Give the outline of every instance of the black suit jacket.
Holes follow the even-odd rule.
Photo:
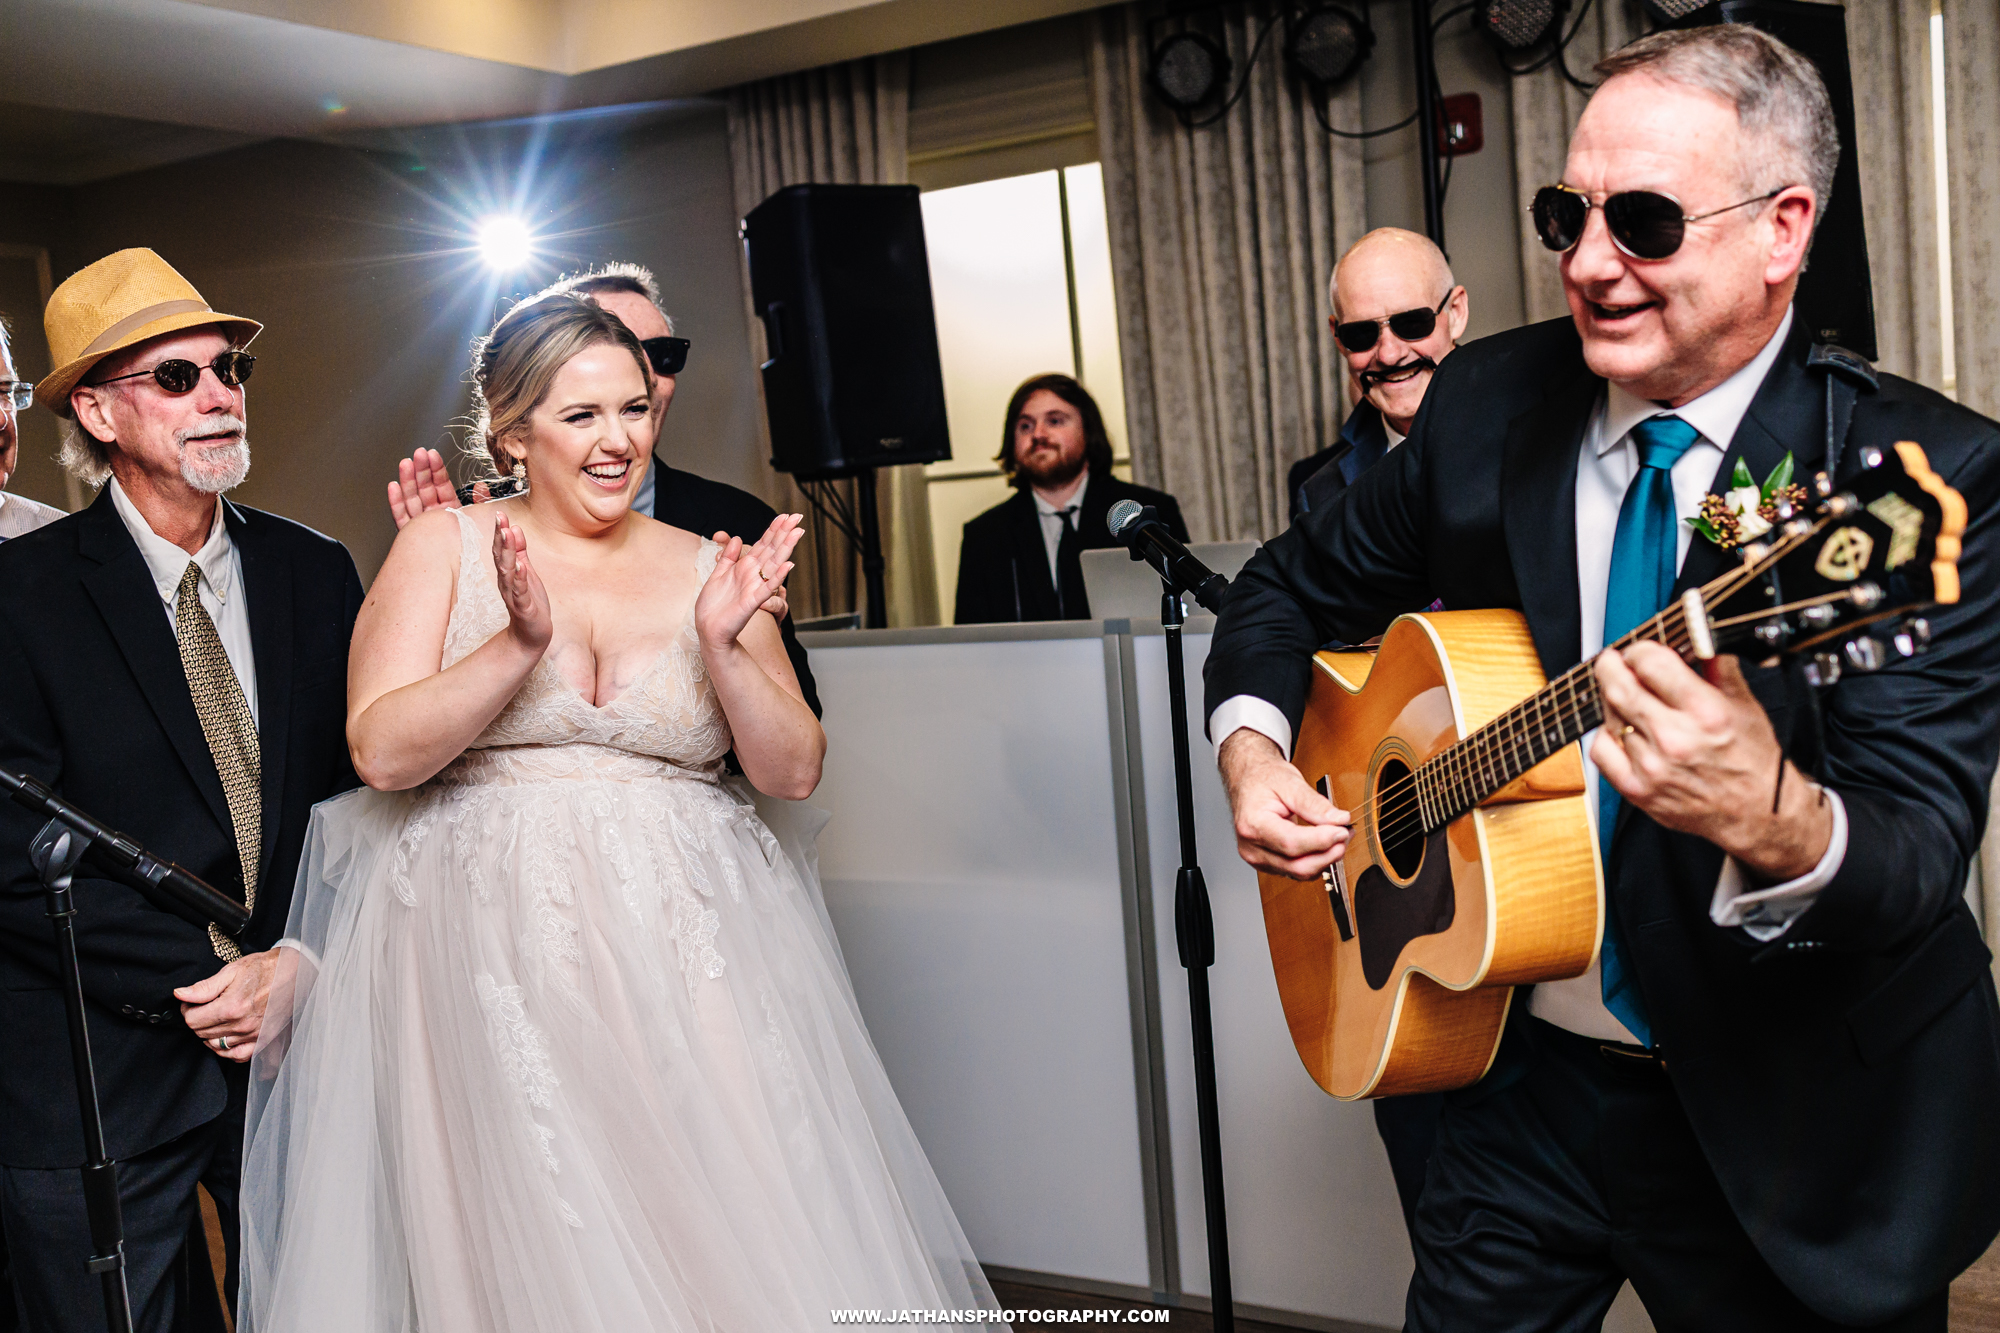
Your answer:
[[[222,787],[186,681],[171,623],[140,551],[105,493],[87,509],[0,547],[0,766],[36,775],[92,816],[231,893],[241,894],[240,866]],[[241,944],[246,952],[267,949],[283,934],[312,805],[356,785],[344,735],[348,644],[363,594],[353,563],[342,545],[290,521],[225,502],[227,527],[241,559],[256,667],[262,776],[263,840],[257,905]],[[225,1077],[241,1077],[192,1037],[170,992],[220,969],[205,932],[85,868],[75,878],[76,929],[108,1149],[113,1158],[144,1152],[216,1117],[225,1107]],[[76,1166],[84,1156],[50,925],[26,847],[42,820],[8,801],[0,804],[0,987],[7,1007],[0,1023],[0,1162],[21,1167]]]
[[[1032,492],[1024,489],[964,525],[954,619],[959,624],[1058,620],[1062,617]],[[1127,483],[1112,475],[1092,472],[1078,516],[1078,530],[1084,550],[1119,546],[1107,528],[1107,513],[1116,501],[1128,498],[1155,508],[1180,541],[1190,540],[1175,498],[1163,492]],[[1087,607],[1069,619],[1090,619]]]
[[[1387,427],[1380,411],[1364,398],[1350,413],[1333,445],[1293,464],[1286,477],[1290,519],[1294,522],[1316,505],[1324,506],[1333,502],[1340,492],[1388,453]]]
[[[1851,472],[1865,447],[1915,439],[1971,510],[1961,561],[1964,600],[1931,616],[1938,637],[1930,654],[1841,682],[1826,701],[1826,782],[1842,795],[1849,817],[1848,851],[1834,880],[1780,940],[1764,946],[1707,918],[1723,854],[1710,842],[1665,830],[1628,805],[1615,833],[1607,891],[1670,1077],[1735,1213],[1766,1260],[1806,1305],[1839,1322],[1882,1322],[1938,1291],[1984,1250],[2000,1223],[2000,1017],[1986,949],[1961,895],[1985,822],[2000,716],[2000,429],[1921,386],[1887,375],[1857,403],[1844,457]],[[1230,590],[1206,667],[1208,709],[1241,692],[1275,702],[1297,726],[1306,696],[1311,650],[1331,638],[1355,643],[1381,631],[1397,611],[1439,597],[1451,608],[1512,608],[1523,612],[1551,678],[1581,657],[1573,499],[1582,438],[1603,384],[1586,369],[1575,329],[1565,319],[1470,343],[1442,364],[1406,445],[1254,556]],[[1825,455],[1824,389],[1796,332],[1751,405],[1716,475],[1727,479],[1740,457],[1761,478],[1790,450],[1805,476]],[[1697,538],[1675,591],[1718,576],[1735,558]],[[1775,670],[1750,674],[1781,736],[1789,733]]]
[[[760,540],[777,513],[763,501],[741,489],[668,466],[654,456],[654,517],[663,523],[710,538],[718,529],[749,544]],[[793,617],[788,615],[778,625],[784,644],[806,702],[817,717],[823,714],[805,649],[797,640]]]

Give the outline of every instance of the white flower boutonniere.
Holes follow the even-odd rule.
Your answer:
[[[1733,550],[1764,535],[1778,522],[1780,504],[1801,510],[1808,502],[1805,488],[1792,482],[1795,464],[1789,451],[1760,486],[1740,458],[1736,463],[1728,491],[1720,495],[1712,494],[1704,497],[1698,514],[1686,522],[1698,533],[1724,550]]]

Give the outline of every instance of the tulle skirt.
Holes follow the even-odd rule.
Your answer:
[[[352,792],[316,808],[288,932],[303,948],[285,955],[256,1062],[245,1164],[241,1324],[248,1333],[712,1330],[747,1333],[826,1327],[833,1308],[991,1309],[995,1303],[868,1039],[818,892],[811,851],[819,816],[778,802],[773,829],[732,786],[623,752],[576,745],[555,750],[477,751],[414,793]]]

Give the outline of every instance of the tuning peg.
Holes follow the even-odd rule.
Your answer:
[[[1812,490],[1823,502],[1832,496],[1834,484],[1828,473],[1822,470],[1815,473],[1812,482]]]
[[[1925,651],[1929,645],[1931,637],[1931,627],[1927,619],[1920,617],[1912,617],[1904,622],[1892,639],[1892,644],[1899,655],[1907,659]]]
[[[1838,657],[1829,653],[1815,653],[1805,666],[1804,672],[1807,683],[1816,688],[1827,688],[1838,682],[1842,674],[1842,667]]]
[[[1871,470],[1882,465],[1884,458],[1882,451],[1878,448],[1870,446],[1864,448],[1860,454],[1861,461],[1864,467]]]
[[[1774,619],[1762,622],[1753,627],[1752,634],[1757,641],[1767,646],[1777,646],[1785,639],[1787,630],[1781,621]]]
[[[1858,672],[1872,672],[1880,669],[1888,662],[1887,653],[1880,641],[1870,636],[1863,636],[1849,641],[1844,647],[1848,665]]]
[[[1838,617],[1839,613],[1836,607],[1830,604],[1823,603],[1805,608],[1798,613],[1798,618],[1802,625],[1809,629],[1823,629],[1833,624]]]
[[[1852,605],[1862,610],[1871,610],[1883,600],[1884,590],[1878,585],[1872,582],[1863,582],[1855,585],[1847,594]]]

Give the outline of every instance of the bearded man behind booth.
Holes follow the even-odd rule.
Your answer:
[[[128,1287],[141,1333],[221,1328],[221,1311],[197,1212],[197,1183],[216,1201],[227,1251],[226,1298],[234,1302],[237,1192],[248,1059],[256,1051],[312,805],[356,784],[345,744],[346,650],[363,591],[342,545],[293,523],[222,499],[248,472],[246,346],[262,326],[214,311],[189,283],[149,249],[121,251],[74,274],[53,294],[44,319],[56,370],[36,387],[37,401],[65,418],[64,466],[103,491],[91,507],[0,545],[0,766],[37,776],[80,808],[248,904],[251,922],[237,941],[183,922],[119,883],[78,873],[75,928],[108,1155],[118,1161]],[[0,1034],[0,1214],[26,1329],[98,1333],[105,1325],[78,1169],[84,1158],[65,1017],[39,879],[26,852],[40,819],[10,803],[0,805],[0,986],[9,996]]]
[[[1050,373],[1030,379],[1016,389],[1007,408],[998,463],[1017,490],[1017,495],[966,523],[962,541],[954,621],[958,624],[1090,619],[1081,569],[1081,551],[1118,546],[1107,525],[1110,506],[1125,498],[1155,509],[1181,542],[1190,539],[1176,501],[1166,493],[1124,482],[1113,475],[1113,455],[1100,410],[1091,395],[1071,376]]]

